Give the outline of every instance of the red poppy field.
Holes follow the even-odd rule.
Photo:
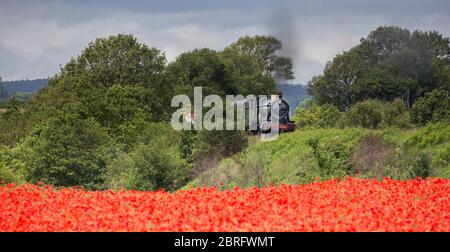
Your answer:
[[[400,181],[386,179],[382,181],[348,178],[342,181],[334,180],[313,183],[301,186],[280,186],[222,191],[211,188],[193,189],[171,193],[161,191],[155,192],[121,191],[87,191],[77,188],[55,189],[49,186],[37,186],[28,184],[17,186],[11,184],[0,186],[0,231],[450,231],[450,179],[435,179]]]

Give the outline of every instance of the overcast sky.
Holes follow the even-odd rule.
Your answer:
[[[446,0],[389,0],[305,1],[231,0],[172,0],[126,1],[104,0],[58,1],[24,1],[0,0],[0,75],[5,80],[44,78],[58,73],[60,66],[65,64],[72,57],[80,53],[87,43],[99,37],[121,33],[133,34],[142,42],[164,51],[169,60],[176,58],[180,53],[197,48],[205,47],[220,50],[242,36],[259,34],[276,36],[282,40],[285,48],[282,53],[293,58],[296,83],[305,83],[313,76],[321,73],[325,64],[337,54],[356,45],[361,37],[366,37],[370,31],[381,25],[396,25],[413,30],[437,30],[447,37],[450,37],[450,1]]]

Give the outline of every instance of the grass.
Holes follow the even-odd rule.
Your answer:
[[[214,186],[226,189],[237,186],[241,187],[262,186],[273,184],[302,184],[311,182],[319,178],[323,179],[340,178],[351,176],[366,178],[381,178],[386,177],[404,180],[426,175],[437,177],[450,177],[450,125],[443,123],[428,126],[424,128],[406,130],[400,129],[368,130],[356,128],[299,130],[295,132],[281,135],[277,140],[270,142],[254,142],[244,151],[221,161],[218,166],[206,171],[193,180],[188,186]]]

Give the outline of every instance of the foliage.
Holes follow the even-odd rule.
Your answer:
[[[233,84],[234,94],[247,95],[251,94],[255,95],[266,94],[270,94],[276,90],[275,83],[272,77],[268,75],[258,61],[257,57],[251,54],[242,53],[236,50],[225,49],[220,54],[225,66],[225,69],[227,73],[227,81]]]
[[[338,126],[340,122],[342,115],[338,109],[332,105],[327,104],[319,105],[310,101],[305,107],[300,107],[296,110],[295,115],[293,119],[296,123],[298,128],[330,128]]]
[[[203,87],[203,95],[214,94],[222,96],[226,94],[232,94],[236,92],[235,87],[227,79],[227,74],[225,65],[218,52],[208,49],[196,49],[192,51],[184,53],[177,57],[177,59],[168,66],[168,72],[175,82],[175,94],[188,94],[192,99],[193,95],[193,87]]]
[[[242,54],[232,50],[226,50],[222,52],[218,52],[208,49],[196,49],[182,54],[167,67],[168,77],[174,84],[175,90],[175,94],[186,94],[193,98],[193,87],[203,87],[203,95],[214,94],[224,97],[225,95],[238,94],[245,95],[252,94],[256,95],[269,93],[275,90],[274,82],[272,78],[264,73],[264,69],[258,64],[254,56],[246,54]]]
[[[26,103],[13,102],[7,112],[1,115],[0,126],[11,130],[0,132],[0,142],[9,146],[8,163],[16,170],[22,170],[27,180],[31,182],[41,181],[59,186],[81,185],[90,188],[166,189],[173,190],[183,185],[195,170],[209,167],[222,158],[227,157],[243,149],[246,145],[246,138],[242,132],[232,131],[204,131],[178,134],[166,123],[171,112],[170,101],[175,94],[191,94],[194,86],[203,86],[204,95],[213,93],[223,96],[230,94],[258,94],[275,91],[273,78],[265,73],[256,55],[230,50],[219,52],[207,49],[200,49],[182,54],[167,67],[165,56],[159,50],[140,43],[132,35],[120,35],[100,38],[88,45],[80,54],[65,65],[59,74],[49,79],[48,84]]]
[[[204,130],[198,131],[186,131],[182,132],[180,148],[182,157],[189,161],[193,164],[194,169],[192,175],[195,176],[204,172],[216,166],[221,159],[231,156],[241,151],[246,148],[248,143],[246,133],[236,130],[214,130],[210,131]]]
[[[170,110],[165,104],[171,104],[167,93],[171,90],[170,86],[164,86],[164,73],[166,60],[164,55],[156,49],[140,43],[131,35],[120,34],[106,38],[100,38],[90,43],[77,57],[73,58],[61,69],[61,73],[49,79],[48,85],[39,91],[30,101],[20,106],[19,112],[7,119],[12,124],[17,120],[23,122],[22,128],[13,135],[7,133],[3,138],[15,139],[15,144],[37,125],[42,124],[59,113],[63,107],[76,106],[82,109],[85,117],[91,117],[114,134],[118,131],[117,127],[138,112],[143,114],[149,120],[161,120],[168,117]],[[113,118],[107,116],[118,116]]]
[[[349,109],[345,116],[346,124],[351,126],[369,128],[373,129],[379,127],[383,120],[383,105],[380,101],[376,100],[367,100],[356,104]]]
[[[450,81],[448,53],[450,50],[449,39],[434,31],[428,32],[416,31],[412,32],[398,27],[391,26],[378,28],[370,33],[367,38],[361,39],[361,43],[348,51],[337,55],[332,61],[327,64],[322,75],[314,77],[309,83],[309,92],[319,104],[329,103],[335,105],[341,110],[346,110],[353,105],[366,99],[377,99],[385,101],[391,101],[400,97],[407,101],[408,108],[426,92],[439,88],[448,90]]]
[[[411,126],[410,123],[410,114],[408,109],[404,101],[400,99],[396,99],[392,102],[388,103],[384,105],[383,116],[383,125],[386,126],[391,126],[401,128],[408,128]]]
[[[112,143],[105,130],[92,118],[84,118],[76,111],[68,110],[56,117],[53,117],[44,124],[38,127],[19,144],[15,147],[16,159],[20,160],[23,164],[25,177],[28,181],[36,183],[40,181],[50,184],[61,186],[84,186],[88,188],[101,188],[102,182],[101,176],[104,171],[108,157],[108,148]]]
[[[422,97],[418,99],[411,110],[411,118],[412,122],[422,126],[429,122],[434,122],[445,121],[450,122],[450,96],[449,92],[441,89],[437,89],[426,94]]]
[[[445,123],[431,124],[422,129],[405,131],[397,128],[388,128],[381,130],[360,129],[356,128],[299,130],[293,133],[281,135],[277,140],[269,142],[260,142],[250,146],[244,151],[229,158],[222,160],[219,165],[200,175],[192,181],[191,185],[202,186],[216,186],[220,188],[263,186],[273,183],[278,184],[284,183],[293,184],[309,183],[319,177],[323,179],[340,178],[347,176],[357,176],[367,178],[378,178],[389,177],[395,179],[409,179],[418,176],[424,177],[429,176],[450,178],[450,144],[449,125]]]
[[[162,189],[169,190],[173,190],[185,184],[191,172],[189,164],[183,159],[179,150],[180,140],[180,135],[170,129],[168,125],[162,124],[149,124],[142,133],[138,144],[131,150],[127,153],[120,150],[116,153],[115,157],[108,163],[105,178],[106,187],[116,189],[155,190]]]
[[[311,100],[307,101],[298,107],[293,118],[296,122],[298,128],[306,129],[317,128],[335,128],[346,127],[381,128],[388,127],[408,128],[411,126],[410,121],[410,116],[409,111],[403,101],[399,99],[397,99],[392,102],[387,102],[383,103],[377,100],[372,99],[358,103],[353,106],[346,112],[340,112],[335,106],[328,104],[319,105]]]
[[[275,54],[278,50],[282,49],[282,42],[271,36],[257,36],[252,37],[246,36],[239,39],[224,50],[225,54],[231,51],[237,52],[239,54],[250,55],[257,60],[259,67],[263,69],[266,75],[271,75],[277,80],[287,80],[294,79],[292,68],[292,60],[287,57],[283,57]]]
[[[192,183],[201,186],[216,186],[222,183],[228,188],[234,185],[243,187],[254,186],[264,186],[273,183],[278,184],[282,183],[297,184],[312,182],[318,177],[327,179],[328,178],[341,177],[345,176],[350,168],[348,159],[357,146],[353,143],[368,132],[356,129],[351,130],[321,129],[319,130],[304,130],[280,136],[277,140],[268,142],[259,142],[250,146],[245,151],[230,158],[239,167],[233,168],[232,175],[224,170],[229,168],[230,161],[226,159],[219,164],[218,168],[214,169],[215,174],[227,174],[224,181],[220,181],[208,179],[203,179],[202,176],[219,177],[207,173],[201,175]],[[214,184],[197,184],[201,181]]]
[[[7,112],[0,114],[0,167],[2,176],[9,181],[19,182],[23,179],[35,183],[40,181],[57,186],[82,186],[91,189],[175,190],[185,185],[189,179],[195,178],[194,183],[230,188],[234,186],[264,186],[272,183],[308,183],[318,178],[342,178],[348,175],[378,178],[382,176],[404,179],[414,176],[450,176],[449,161],[450,146],[444,131],[449,124],[431,124],[422,129],[403,132],[395,128],[409,128],[409,112],[406,106],[426,92],[441,87],[441,91],[432,92],[416,102],[414,118],[432,116],[424,122],[442,121],[446,117],[448,96],[448,64],[442,56],[448,46],[447,39],[436,33],[409,32],[391,27],[383,27],[374,32],[357,47],[336,57],[326,68],[323,76],[316,77],[310,87],[315,103],[309,103],[296,111],[296,120],[301,131],[281,135],[277,141],[256,143],[247,148],[249,137],[242,131],[219,131],[175,132],[167,122],[174,108],[170,107],[171,98],[178,93],[192,95],[193,87],[202,86],[204,95],[266,94],[276,91],[275,79],[292,79],[292,64],[290,59],[277,56],[282,43],[273,37],[258,36],[242,38],[222,51],[199,49],[183,53],[167,66],[164,54],[156,49],[140,43],[131,35],[120,35],[97,39],[62,68],[60,73],[50,79],[47,85],[24,103],[15,98],[9,100]],[[387,128],[382,131],[363,129],[307,129],[340,127]]]
[[[429,155],[425,154],[421,154],[414,164],[411,170],[411,177],[416,177],[425,178],[430,176],[431,174],[431,163]]]
[[[16,172],[15,172],[9,168],[4,164],[0,161],[0,184],[5,183],[13,183],[18,184],[23,182],[23,178]]]

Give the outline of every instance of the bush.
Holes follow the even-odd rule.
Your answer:
[[[108,163],[105,178],[105,185],[107,188],[118,189],[151,190],[164,189],[170,191],[177,189],[184,185],[187,181],[191,172],[190,166],[182,157],[180,151],[180,134],[169,128],[169,126],[164,124],[148,124],[140,139],[139,143],[128,153],[120,150],[117,151],[114,159]]]
[[[346,124],[350,126],[369,128],[374,129],[379,127],[383,120],[383,104],[379,101],[374,99],[370,99],[356,104],[349,109],[346,114]]]
[[[195,167],[195,176],[217,165],[221,159],[232,156],[232,155],[241,151],[247,146],[248,140],[245,132],[236,130],[213,130],[211,131],[205,130],[194,132],[185,132],[184,134],[190,135],[191,139],[190,146],[185,146],[185,152],[188,147],[191,151],[190,159]]]
[[[104,172],[109,153],[108,149],[112,144],[105,130],[92,118],[84,119],[77,113],[67,111],[67,112],[57,117],[49,119],[46,123],[36,129],[30,134],[15,148],[16,158],[24,163],[25,167],[25,176],[28,181],[35,183],[41,181],[47,184],[51,184],[59,186],[83,186],[90,189],[99,189],[103,183],[101,177]]]
[[[311,102],[304,107],[305,108],[299,107],[295,113],[294,120],[299,128],[329,128],[336,127],[339,123],[341,118],[341,114],[337,108],[329,104],[319,105]]]
[[[399,99],[397,99],[392,102],[388,103],[384,106],[383,120],[383,124],[387,126],[392,126],[400,128],[407,128],[411,126],[410,123],[410,115],[407,107],[403,100]]]
[[[412,168],[410,172],[411,173],[411,177],[414,178],[418,177],[425,178],[429,177],[431,174],[431,160],[429,155],[424,153],[422,153],[415,161]]]
[[[429,122],[450,121],[450,95],[448,91],[439,89],[436,89],[431,92],[427,93],[416,101],[411,110],[411,121],[416,124],[420,125],[424,125]]]
[[[443,177],[450,177],[450,124],[445,122],[441,122],[439,123],[428,123],[425,127],[418,130],[411,136],[406,141],[405,145],[409,148],[417,151],[411,155],[410,159],[417,163],[417,157],[427,154],[430,159],[430,172],[432,176]]]
[[[7,167],[1,162],[0,163],[0,184],[3,183],[13,183],[17,184],[23,182],[23,180],[21,176]]]
[[[384,104],[380,101],[372,99],[361,102],[353,106],[345,113],[340,112],[335,106],[327,104],[319,105],[315,103],[309,102],[304,106],[299,107],[296,111],[294,118],[298,128],[308,129],[321,128],[329,128],[346,126],[368,128],[378,128],[384,126],[403,128],[407,128],[410,127],[410,116],[407,108],[405,104],[401,99],[397,99],[392,102]]]

